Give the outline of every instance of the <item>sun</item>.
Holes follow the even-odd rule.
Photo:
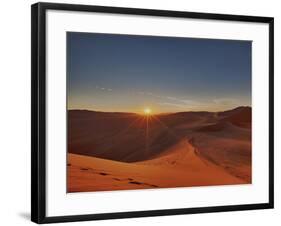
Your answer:
[[[151,110],[150,108],[145,108],[144,111],[145,116],[146,115],[150,115],[152,111]]]

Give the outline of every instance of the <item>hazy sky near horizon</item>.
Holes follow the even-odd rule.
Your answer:
[[[239,106],[251,106],[251,41],[204,39],[169,37],[145,36],[87,33],[67,32],[67,72],[68,94],[68,109],[85,109],[99,111],[122,112],[142,112],[144,108],[150,107],[154,113],[187,111],[219,111],[233,108]]]

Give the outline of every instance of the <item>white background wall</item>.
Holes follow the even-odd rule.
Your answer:
[[[30,5],[36,1],[17,0],[9,1],[1,1],[0,16],[0,108],[0,225],[28,225],[32,224],[29,219],[30,215]],[[144,218],[100,221],[96,222],[71,223],[67,225],[120,225],[124,226],[129,225],[218,225],[236,225],[280,225],[281,217],[281,199],[280,192],[281,186],[280,177],[281,167],[280,163],[281,157],[279,152],[281,148],[281,103],[281,88],[280,70],[281,50],[280,46],[281,34],[280,28],[281,16],[280,12],[281,6],[278,0],[257,1],[243,0],[166,0],[130,0],[107,0],[69,1],[60,0],[60,2],[128,7],[179,10],[215,13],[238,14],[261,16],[275,16],[275,141],[275,170],[276,174],[275,181],[275,210],[264,210],[218,213]]]

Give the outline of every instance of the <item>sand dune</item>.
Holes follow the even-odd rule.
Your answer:
[[[130,113],[109,113],[78,110],[71,110],[68,114],[68,132],[69,136],[68,143],[68,192],[112,190],[173,187],[237,184],[251,183],[251,107],[239,107],[229,111],[215,113],[211,112],[183,112],[146,117]]]
[[[187,141],[182,141],[176,145],[161,156],[152,160],[134,163],[126,163],[98,158],[72,154],[68,154],[68,192],[97,191],[133,189],[154,188],[160,188],[216,185],[239,184],[247,183],[246,182],[227,173],[222,169],[209,161],[202,159],[196,153],[196,149],[191,146]]]

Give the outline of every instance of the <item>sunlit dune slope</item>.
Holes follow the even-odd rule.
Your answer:
[[[68,154],[68,192],[91,191],[121,190],[126,189],[159,188],[180,187],[215,185],[242,184],[246,182],[229,174],[219,167],[212,163],[200,157],[194,148],[186,141],[182,141],[155,159],[136,163],[127,163],[79,155],[73,154]]]

